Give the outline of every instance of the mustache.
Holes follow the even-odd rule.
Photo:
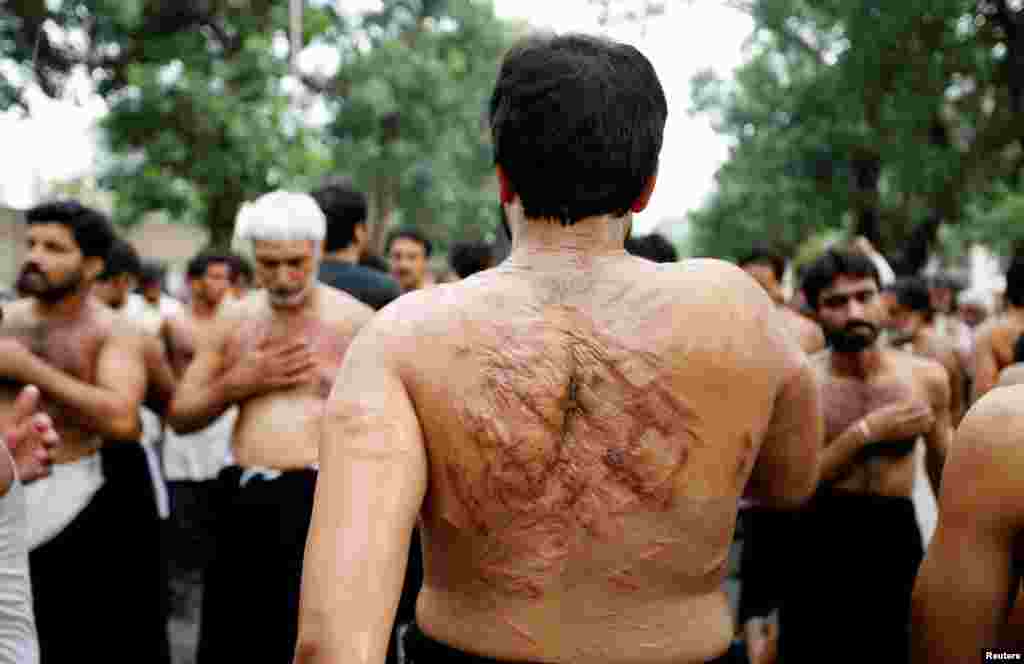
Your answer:
[[[46,276],[42,269],[38,266],[34,264],[27,264],[22,268],[21,273],[23,275],[27,275],[31,273],[35,273]]]

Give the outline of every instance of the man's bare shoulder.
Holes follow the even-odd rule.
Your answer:
[[[361,326],[370,320],[375,312],[373,308],[360,301],[348,293],[325,284],[319,284],[318,288],[325,311],[330,318],[357,324]]]
[[[962,511],[965,518],[983,518],[994,511],[1011,512],[1015,515],[1024,515],[1024,386],[1014,386],[994,389],[979,400],[968,412],[957,431],[943,478],[943,506]]]

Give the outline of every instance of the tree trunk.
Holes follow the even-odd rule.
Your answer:
[[[879,207],[880,203],[880,197],[878,187],[881,171],[881,162],[879,156],[866,154],[854,157],[853,162],[855,194],[854,198],[856,219],[854,235],[866,237],[873,245],[881,250],[882,242]]]
[[[893,264],[893,270],[899,276],[913,276],[919,274],[926,266],[930,253],[930,248],[937,239],[938,230],[943,220],[939,213],[932,211],[926,220],[917,226],[910,234],[902,251],[898,253],[899,257]]]
[[[209,232],[208,246],[220,249],[229,249],[232,242],[236,217],[240,208],[244,201],[244,196],[237,192],[224,192],[214,196],[208,201],[207,210],[207,228]]]

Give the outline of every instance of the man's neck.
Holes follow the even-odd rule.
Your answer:
[[[88,303],[90,295],[88,287],[84,287],[73,293],[68,295],[55,302],[49,302],[36,298],[34,308],[37,316],[42,319],[73,319],[79,316],[85,309]]]
[[[360,251],[359,247],[353,244],[346,248],[324,254],[324,260],[329,261],[352,264],[358,264],[360,257]]]
[[[193,317],[197,319],[208,319],[214,317],[219,307],[219,303],[211,303],[203,298],[193,297],[190,307],[190,311]]]
[[[831,352],[831,364],[834,374],[861,379],[867,379],[876,373],[881,369],[883,352],[881,347],[877,342],[868,348],[855,353]]]
[[[569,226],[563,226],[557,220],[527,219],[523,213],[521,205],[517,203],[509,207],[508,219],[513,238],[511,252],[506,262],[511,265],[529,265],[537,268],[549,264],[554,267],[563,266],[568,262],[582,266],[602,257],[617,257],[624,254],[624,243],[631,221],[630,217],[595,216],[582,219]]]

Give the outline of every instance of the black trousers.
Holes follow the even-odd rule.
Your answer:
[[[404,633],[403,644],[406,664],[531,664],[527,662],[514,663],[473,654],[462,651],[435,640],[423,633],[413,622]],[[734,642],[726,653],[707,664],[747,664],[746,649],[740,642]]]
[[[860,494],[836,489],[825,489],[815,495],[801,513],[797,526],[800,540],[791,583],[786,589],[779,615],[779,661],[788,664],[816,664],[822,661],[822,653],[841,651],[844,661],[901,664],[909,662],[909,629],[911,592],[924,551],[912,501],[906,498]]]
[[[259,476],[243,479],[244,468],[234,466],[223,469],[218,477],[216,533],[213,557],[205,576],[197,664],[221,664],[228,662],[287,664],[292,662],[297,636],[298,611],[304,550],[311,517],[317,472],[313,470],[289,471],[274,479],[266,479]]]
[[[30,553],[29,559],[35,612],[42,664],[97,662],[150,662],[168,664],[170,660],[167,626],[168,609],[166,568],[162,553],[162,525],[157,508],[145,453],[140,444],[111,442],[100,450],[105,482],[78,516],[59,534]]]

